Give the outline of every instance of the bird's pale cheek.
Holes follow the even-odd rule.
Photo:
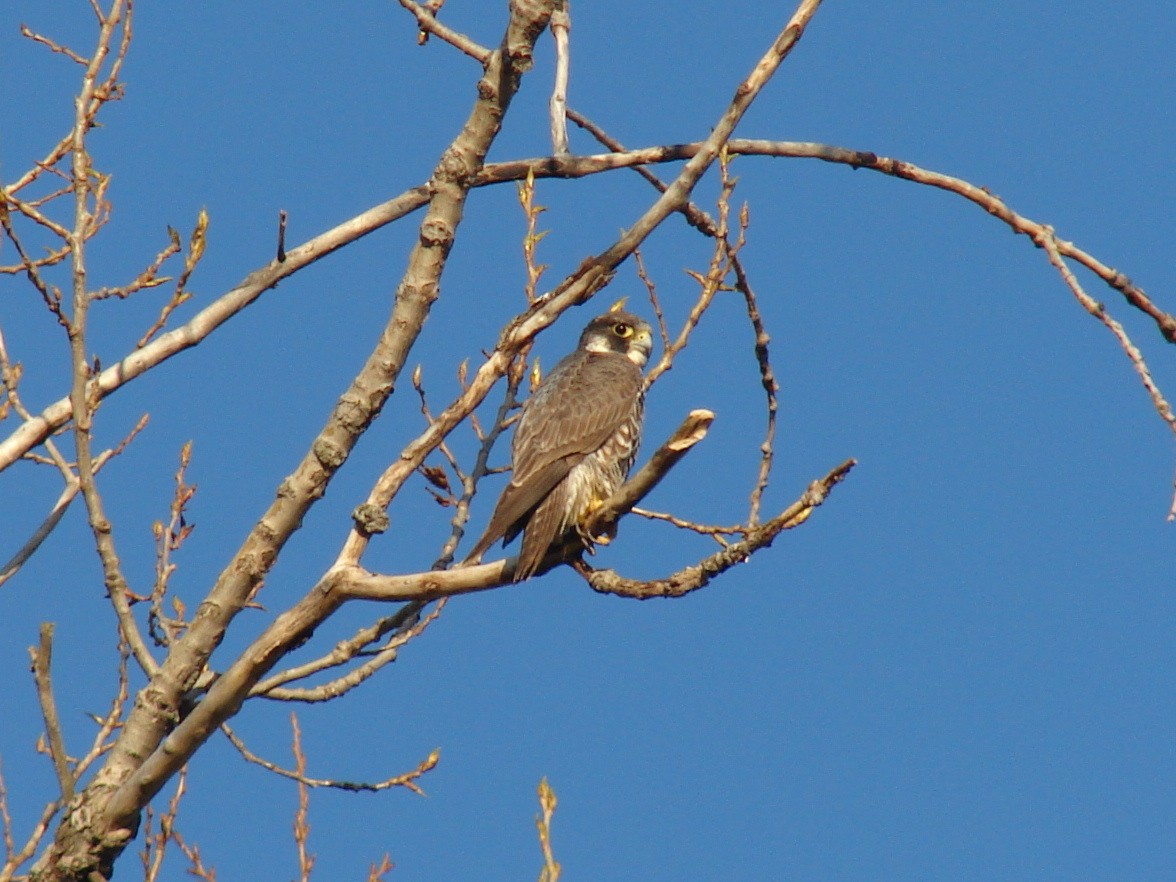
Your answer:
[[[637,347],[632,347],[626,354],[629,359],[639,367],[644,367],[649,359],[650,353],[650,349],[646,349]]]

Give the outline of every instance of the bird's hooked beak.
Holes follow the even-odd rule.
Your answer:
[[[637,331],[627,353],[628,358],[640,367],[645,366],[651,354],[653,342],[651,330],[644,328]]]

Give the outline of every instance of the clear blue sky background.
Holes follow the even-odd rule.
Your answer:
[[[519,587],[461,599],[390,668],[337,704],[300,710],[312,775],[373,780],[411,767],[439,745],[442,763],[423,783],[430,796],[314,794],[310,816],[321,878],[357,878],[387,849],[400,879],[528,879],[538,874],[535,784],[548,775],[560,799],[553,842],[568,879],[1170,879],[1176,826],[1176,597],[1170,505],[1174,444],[1112,337],[1077,306],[1041,251],[962,199],[871,173],[809,161],[746,158],[733,165],[754,221],[744,256],[760,296],[782,387],[778,463],[767,507],[787,506],[810,481],[850,455],[862,463],[811,521],[706,590],[679,601],[644,604],[597,596],[566,570]],[[1168,1],[1049,3],[829,2],[737,132],[744,137],[821,141],[891,155],[979,183],[1132,277],[1169,311],[1176,309],[1171,144],[1176,142],[1176,13]],[[92,141],[99,166],[113,173],[114,220],[90,255],[98,283],[126,281],[163,245],[166,224],[188,233],[201,206],[212,216],[206,258],[191,284],[199,308],[272,258],[278,209],[288,210],[292,245],[422,181],[469,111],[478,68],[439,41],[418,49],[413,22],[392,2],[143,4],[126,73],[127,92]],[[109,399],[100,412],[99,440],[109,446],[146,410],[151,427],[102,478],[132,585],[151,584],[151,522],[165,514],[179,445],[194,440],[195,530],[173,584],[193,608],[320,426],[382,326],[418,222],[410,218],[291,278],[203,345]],[[573,6],[571,104],[631,146],[701,139],[792,8],[758,0],[742,4],[600,2]],[[42,619],[56,620],[58,696],[72,752],[81,752],[110,696],[112,621],[79,506],[20,577],[0,589],[0,754],[21,836],[53,787],[49,762],[32,751],[40,725],[25,651]],[[661,438],[694,406],[718,412],[712,436],[648,500],[651,506],[721,523],[740,519],[756,466],[763,398],[737,300],[722,301],[685,357],[649,399],[648,437]],[[436,306],[415,353],[436,406],[454,391],[454,364],[485,349],[522,302],[521,217],[511,186],[474,193]],[[180,827],[224,878],[294,878],[293,786],[245,763],[217,738],[196,759]],[[67,129],[77,69],[16,35],[19,21],[82,49],[90,42],[87,4],[15,0],[0,10],[0,179],[14,176]],[[281,559],[260,600],[214,659],[220,667],[332,561],[352,508],[421,420],[406,384]],[[610,242],[652,199],[636,174],[619,172],[585,182],[540,182],[549,284]],[[20,283],[1,281],[0,316],[12,355],[26,364],[25,400],[38,409],[66,392],[66,341]],[[374,569],[411,572],[432,561],[449,516],[414,485],[392,507],[393,528],[364,559]],[[600,561],[635,576],[661,575],[710,551],[708,544],[631,520]],[[491,155],[494,160],[547,153],[548,36]],[[706,264],[706,240],[672,220],[647,245],[649,268],[679,322],[695,290],[681,270]],[[8,557],[58,493],[48,470],[23,465],[0,477],[0,556]],[[151,295],[97,310],[93,345],[107,363],[122,354],[159,310]],[[1163,388],[1176,396],[1173,348],[1091,275],[1079,275],[1142,345]],[[251,703],[234,723],[256,751],[289,762],[289,706]],[[485,44],[499,41],[506,4],[451,0],[444,19]],[[570,315],[537,343],[548,366],[572,345],[592,306]],[[320,647],[382,611],[351,607],[318,636]],[[647,313],[630,263],[612,287]],[[496,486],[476,503],[475,527],[487,518]],[[573,130],[573,151],[598,149]]]

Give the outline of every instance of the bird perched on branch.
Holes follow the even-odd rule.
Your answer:
[[[522,531],[524,539],[512,579],[517,582],[535,575],[549,549],[570,529],[576,528],[623,483],[635,458],[641,437],[644,408],[641,372],[652,350],[652,333],[648,322],[621,309],[622,300],[609,312],[593,319],[582,332],[577,349],[556,365],[524,405],[512,444],[512,477],[498,501],[487,528],[465,560],[475,563],[500,536],[505,546]]]

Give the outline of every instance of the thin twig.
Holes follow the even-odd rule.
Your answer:
[[[26,25],[20,24],[20,31],[21,35],[37,43],[43,44],[55,53],[61,54],[78,64],[84,67],[88,64],[88,60],[69,48],[30,30]]]
[[[1115,337],[1139,376],[1158,414],[1169,426],[1176,434],[1176,415],[1155,382],[1139,349],[1134,345],[1120,323],[1111,317],[1104,305],[1087,294],[1063,260],[1060,252],[1059,243],[1051,227],[1046,226],[1034,239],[1046,252],[1051,263],[1059,272],[1076,299],[1089,314],[1101,322]],[[1167,518],[1170,522],[1176,519],[1176,486],[1174,486],[1173,500]]]
[[[0,823],[2,827],[3,839],[6,861],[13,853],[15,848],[11,815],[9,809],[6,786],[1,763],[0,764]]]
[[[735,184],[728,171],[729,160],[726,151],[721,151],[720,156],[721,193],[717,203],[719,215],[714,234],[715,245],[706,275],[693,271],[687,272],[699,285],[699,294],[677,336],[665,346],[661,356],[645,375],[645,388],[652,386],[662,374],[671,369],[674,359],[687,346],[693,332],[711,305],[717,293],[725,287],[725,281],[731,269],[731,245],[727,242],[729,203]]]
[[[17,870],[32,857],[48,831],[50,823],[61,808],[63,804],[59,798],[46,804],[22,847],[14,853],[10,851],[6,861],[0,871],[0,882],[13,882]]]
[[[745,525],[723,526],[702,524],[680,518],[671,514],[649,510],[635,506],[630,510],[634,514],[652,520],[658,520],[666,522],[677,528],[687,530],[701,534],[711,536],[724,545],[728,544],[720,537],[734,535],[746,535],[749,528]]]
[[[118,644],[119,662],[117,670],[117,688],[109,710],[104,717],[90,715],[99,727],[94,736],[90,750],[77,762],[74,770],[75,778],[80,780],[92,763],[109,751],[111,744],[111,737],[122,725],[123,714],[129,694],[128,662],[130,650],[125,640],[120,639]]]
[[[187,441],[181,448],[178,467],[173,477],[174,489],[169,508],[169,519],[166,525],[160,520],[152,524],[156,548],[155,579],[150,597],[148,620],[149,631],[160,646],[168,646],[186,627],[183,604],[177,596],[173,596],[174,617],[166,615],[163,608],[171,577],[177,567],[172,561],[172,553],[178,551],[195,528],[195,524],[189,523],[186,516],[188,507],[198,488],[186,483],[186,473],[191,461],[192,441]]]
[[[374,863],[370,866],[367,882],[384,882],[384,876],[391,871],[394,867],[389,854],[385,853],[378,865]]]
[[[321,787],[345,790],[351,792],[375,792],[401,786],[411,790],[419,795],[426,795],[416,781],[436,766],[440,757],[440,748],[436,749],[413,770],[375,783],[345,781],[341,780],[312,778],[298,771],[283,768],[253,753],[227,724],[222,724],[221,729],[246,761],[260,766],[274,773],[313,788]]]
[[[562,872],[561,866],[555,859],[551,843],[551,822],[558,803],[555,792],[551,787],[546,777],[543,777],[538,787],[538,794],[541,812],[536,818],[536,823],[544,864],[538,882],[558,882]]]
[[[671,344],[668,328],[657,292],[656,287],[645,266],[641,249],[635,249],[634,258],[637,275],[646,288],[650,303],[655,315],[663,350],[668,349]]]
[[[419,618],[425,604],[417,602],[408,603],[393,615],[384,617],[372,625],[358,631],[353,637],[339,642],[330,653],[318,659],[276,674],[259,683],[251,690],[250,695],[285,701],[319,702],[331,700],[345,694],[369,678],[386,665],[396,660],[400,648],[423,633],[439,616],[445,605],[444,597],[425,618]],[[368,660],[343,676],[312,688],[288,688],[283,685],[342,665],[359,656],[371,656]],[[367,648],[389,632],[394,632],[392,637],[375,651]]]
[[[296,714],[290,713],[293,736],[293,752],[295,759],[295,772],[298,789],[298,805],[295,815],[293,828],[299,863],[299,882],[308,882],[315,863],[315,856],[307,850],[310,828],[308,817],[309,807],[309,792],[305,777],[306,765],[306,758],[301,745],[301,732]]]
[[[0,567],[0,586],[12,578],[35,553],[57,526],[80,490],[80,484],[71,473],[65,487],[44,521],[7,563]],[[127,436],[114,448],[105,451],[95,459],[94,469],[96,475],[114,457],[120,454],[134,438],[147,424],[148,416],[145,414]]]
[[[730,248],[728,252],[736,280],[736,288],[744,297],[748,319],[755,334],[754,349],[766,400],[765,406],[767,417],[764,439],[760,446],[761,459],[755,486],[750,494],[748,524],[758,524],[763,495],[769,480],[773,461],[778,407],[777,393],[779,389],[770,360],[769,347],[770,339],[759,311],[756,297],[748,276],[738,256],[738,247],[742,246],[748,223],[747,208],[745,203],[740,215],[740,233],[737,247]]]
[[[188,253],[185,259],[185,266],[176,282],[173,292],[167,303],[163,306],[155,322],[149,327],[135,344],[135,349],[141,349],[164,327],[173,312],[192,297],[192,293],[187,290],[187,283],[203,256],[205,250],[207,229],[209,224],[209,217],[205,209],[201,209],[198,215],[196,225],[190,237]],[[177,244],[178,237],[172,229],[172,245]]]
[[[436,17],[434,8],[408,0],[399,0],[401,6],[413,14],[417,21],[421,33],[434,35],[476,60],[485,67],[491,56],[491,50],[477,43],[465,35],[451,29],[441,23]],[[422,45],[425,40],[418,40]]]

